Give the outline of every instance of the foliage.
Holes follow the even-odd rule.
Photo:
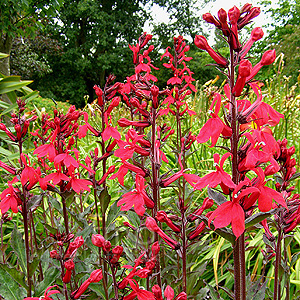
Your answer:
[[[133,64],[125,73],[128,77],[125,82],[116,82],[116,77],[110,74],[102,87],[94,86],[97,99],[80,111],[72,105],[60,110],[53,100],[40,98],[18,77],[3,77],[0,81],[0,90],[7,93],[16,103],[3,113],[10,113],[10,122],[0,124],[2,143],[0,165],[1,169],[0,220],[0,294],[5,300],[16,299],[58,299],[182,299],[277,299],[298,297],[300,259],[297,253],[300,240],[299,194],[294,183],[299,179],[298,166],[293,154],[299,155],[299,145],[293,146],[284,137],[298,137],[299,116],[297,88],[280,74],[268,79],[264,85],[251,81],[263,64],[274,64],[275,71],[282,63],[272,50],[265,52],[257,65],[253,66],[243,56],[249,49],[249,44],[238,47],[231,34],[236,31],[234,19],[242,26],[247,14],[235,7],[230,10],[230,23],[214,21],[224,34],[230,51],[220,48],[220,54],[209,46],[204,36],[196,35],[195,45],[206,53],[196,51],[197,57],[208,57],[222,71],[225,82],[217,76],[203,84],[196,82],[190,68],[201,62],[193,62],[191,54],[195,53],[181,36],[175,37],[162,56],[163,67],[168,70],[167,88],[159,88],[160,75],[152,58],[157,56],[151,43],[152,35],[142,34],[136,43],[130,45]],[[244,11],[257,13],[257,8],[245,6]],[[255,34],[261,37],[261,29],[253,29]],[[220,87],[214,86],[219,79]],[[285,126],[274,126],[280,122]]]

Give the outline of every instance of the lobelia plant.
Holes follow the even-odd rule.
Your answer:
[[[215,146],[219,138],[228,139],[230,144],[226,146],[218,146],[227,151],[222,157],[219,164],[219,154],[214,155],[215,166],[217,171],[200,178],[193,178],[195,189],[201,189],[205,187],[214,188],[220,185],[222,194],[228,197],[210,215],[207,221],[209,226],[213,221],[214,229],[222,228],[231,225],[235,240],[231,239],[233,246],[234,270],[234,299],[246,299],[245,235],[247,228],[261,222],[267,228],[266,218],[276,211],[275,219],[278,223],[278,242],[275,248],[276,252],[274,294],[274,299],[279,299],[278,280],[279,265],[281,258],[282,220],[282,214],[288,213],[287,197],[282,186],[276,186],[277,191],[267,186],[266,176],[273,175],[280,171],[285,173],[285,168],[278,163],[284,153],[274,138],[270,127],[278,124],[283,115],[274,110],[271,106],[262,101],[262,95],[259,83],[253,79],[262,66],[269,65],[275,61],[275,50],[269,50],[264,53],[259,63],[253,66],[246,56],[254,42],[263,37],[263,30],[258,27],[253,29],[250,38],[243,45],[239,39],[239,31],[260,13],[260,8],[247,4],[240,9],[235,6],[227,12],[223,9],[219,9],[217,18],[208,13],[203,15],[203,19],[217,27],[228,44],[230,55],[228,59],[223,57],[209,46],[204,36],[195,36],[195,45],[199,48],[206,51],[214,60],[217,66],[227,78],[227,83],[224,87],[224,96],[216,93],[210,109],[211,118],[205,124],[197,137],[197,142],[202,143],[211,140],[211,147]],[[257,99],[252,103],[244,97],[248,96],[243,92],[246,84],[250,85]],[[231,161],[231,174],[226,173],[223,168],[224,163],[228,157]],[[290,225],[291,231],[297,222],[296,218],[297,212],[293,213],[291,219],[285,219],[285,223],[294,222]],[[224,122],[219,116],[220,108],[224,97]],[[215,200],[220,199],[215,192]],[[295,168],[290,173],[295,173]],[[284,230],[289,232],[289,227]]]
[[[287,148],[287,140],[275,141],[271,127],[278,124],[284,116],[264,102],[260,83],[254,79],[261,68],[274,62],[276,56],[274,50],[267,50],[254,67],[247,56],[253,44],[264,36],[260,27],[253,28],[249,39],[244,43],[239,40],[240,30],[260,13],[260,9],[247,3],[240,10],[235,6],[228,11],[220,8],[217,18],[208,13],[203,15],[203,19],[217,27],[229,48],[230,58],[225,58],[211,47],[204,36],[196,35],[195,44],[199,49],[207,51],[226,78],[224,93],[214,92],[209,110],[210,117],[198,133],[193,133],[184,120],[197,114],[189,106],[190,95],[195,91],[193,74],[187,65],[192,58],[187,56],[189,48],[182,36],[175,37],[173,46],[167,48],[160,60],[169,60],[163,64],[171,73],[166,89],[160,90],[156,84],[158,80],[151,72],[156,69],[149,57],[155,46],[149,44],[153,36],[144,33],[135,45],[129,46],[133,53],[134,74],[126,78],[124,83],[114,82],[115,78],[112,74],[107,78],[104,88],[94,87],[97,97],[91,109],[92,117],[85,111],[77,111],[73,105],[65,115],[55,110],[52,120],[46,113],[41,115],[39,125],[36,115],[24,115],[25,101],[17,100],[18,112],[12,114],[13,130],[0,123],[0,128],[17,147],[19,157],[18,166],[0,161],[0,165],[12,179],[7,182],[8,187],[0,193],[1,225],[1,257],[0,272],[22,287],[19,298],[29,299],[98,299],[180,300],[204,297],[205,287],[192,278],[205,272],[196,270],[191,253],[201,251],[196,241],[212,230],[231,243],[233,251],[234,273],[234,291],[220,286],[231,299],[239,300],[252,299],[264,290],[264,279],[247,288],[245,254],[247,244],[245,236],[262,227],[267,249],[263,252],[266,263],[275,257],[273,299],[281,299],[283,294],[281,268],[289,271],[286,248],[282,259],[282,241],[288,245],[293,231],[300,222],[299,194],[292,194],[294,187],[289,187],[291,181],[299,176],[295,168],[294,147]],[[211,142],[210,146],[219,149],[212,157],[215,170],[201,177],[189,171],[190,158],[196,143]],[[8,214],[10,208],[13,214],[22,214],[25,241],[23,246],[22,236],[17,227],[13,230],[11,244],[18,261],[15,270],[9,266],[15,262],[4,248],[3,226],[12,220]],[[116,178],[123,189],[118,199],[112,199],[110,184]],[[30,136],[28,131],[33,126],[33,154],[25,151],[25,143]],[[194,206],[197,190],[204,196],[206,186],[208,194],[200,205]],[[290,299],[289,273],[284,281],[286,299]],[[5,293],[7,300],[18,298],[11,289]],[[121,119],[116,119],[116,108],[125,112]],[[209,286],[213,299],[218,299],[218,293]],[[89,145],[83,142],[87,136],[96,143]],[[39,222],[45,226],[40,234],[36,228]],[[197,282],[196,292],[192,292],[190,282]],[[277,229],[277,241],[269,227]],[[274,176],[276,182],[274,190],[270,176]],[[121,225],[119,216],[128,220]],[[3,286],[0,280],[0,293],[3,297]],[[121,226],[119,243],[117,225]],[[175,278],[172,288],[168,278]],[[49,261],[45,268],[44,258]],[[22,271],[20,277],[18,263]]]

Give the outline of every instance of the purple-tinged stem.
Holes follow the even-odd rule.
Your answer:
[[[29,234],[28,214],[27,207],[27,192],[26,188],[22,185],[22,191],[23,197],[22,210],[23,222],[24,226],[25,242],[26,259],[27,279],[28,286],[27,295],[29,297],[31,297],[31,293],[32,285],[30,273],[30,255]],[[21,158],[22,150],[22,145],[23,143],[22,138],[19,142],[19,143],[20,165],[22,169],[24,167],[23,162]]]
[[[157,213],[159,205],[159,196],[158,183],[159,169],[158,162],[155,161],[155,157],[156,157],[155,153],[156,149],[155,145],[156,139],[156,113],[157,115],[156,109],[152,107],[152,116],[151,147],[151,151],[152,179],[152,195],[154,203],[154,207],[152,210],[152,217],[155,217]],[[162,286],[160,268],[160,257],[158,254],[156,265],[157,281],[157,283],[161,288]],[[155,241],[158,241],[158,235],[156,232],[154,235]]]
[[[232,164],[232,179],[235,184],[238,184],[239,180],[238,165],[238,152],[239,130],[239,125],[237,121],[237,107],[236,100],[232,92],[234,86],[235,80],[235,63],[234,50],[230,46],[230,62],[229,79],[231,91],[230,107],[231,123],[232,135],[230,140],[231,142]],[[233,248],[234,268],[234,290],[235,300],[246,300],[246,287],[245,264],[245,248],[244,233],[237,240]]]
[[[275,262],[275,266],[274,283],[274,289],[273,300],[280,300],[280,298],[278,298],[278,293],[280,296],[279,281],[279,269],[281,258],[281,248],[282,232],[281,227],[279,227],[278,234],[276,250]]]

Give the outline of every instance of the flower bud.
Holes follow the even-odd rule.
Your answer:
[[[158,286],[160,285],[154,285],[152,288],[152,292],[154,295],[156,300],[163,300],[162,296],[162,292],[160,287]]]
[[[228,13],[228,17],[231,23],[232,24],[236,24],[240,16],[240,11],[235,5],[233,8],[229,9]]]
[[[100,281],[103,278],[102,271],[101,269],[96,269],[98,270],[94,270],[91,274],[89,278],[90,282],[95,282],[95,283]]]
[[[50,251],[50,257],[53,259],[59,259],[59,252],[58,254],[57,250],[54,250]]]
[[[216,27],[220,27],[221,25],[219,21],[213,16],[209,13],[206,13],[202,15],[203,19],[204,20],[208,23],[215,25]]]
[[[197,47],[202,50],[206,50],[207,52],[207,50],[209,47],[209,46],[205,37],[201,35],[196,35],[195,38],[194,42]]]
[[[98,247],[102,247],[101,248],[103,247],[105,242],[105,238],[102,235],[98,234],[93,234],[92,236],[92,240],[91,238],[93,245],[94,245]]]
[[[168,300],[173,300],[174,296],[174,290],[168,285],[165,290],[164,293],[165,298]]]
[[[263,37],[264,33],[261,27],[257,27],[253,29],[251,33],[251,39],[255,41],[259,40]]]
[[[269,50],[264,53],[261,60],[261,63],[263,66],[272,64],[275,61],[276,57],[276,53],[274,48],[273,50]]]

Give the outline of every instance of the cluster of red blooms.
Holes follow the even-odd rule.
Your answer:
[[[290,186],[292,180],[299,176],[299,173],[296,173],[296,167],[295,169],[296,162],[295,158],[292,158],[295,152],[295,147],[293,146],[287,149],[287,140],[283,139],[282,141],[277,141],[280,148],[280,153],[276,159],[280,166],[278,181],[276,184],[276,188],[278,192],[283,192],[287,203],[288,210],[281,213],[283,214],[277,213],[275,218],[278,224],[284,226],[283,230],[285,234],[287,234],[294,230],[297,225],[300,224],[300,198],[299,194],[292,194],[292,192],[295,188],[295,186]]]
[[[8,186],[0,195],[1,202],[0,203],[0,209],[2,214],[5,214],[10,208],[14,213],[18,213],[18,209],[22,210],[21,205],[24,203],[21,196],[25,190],[29,198],[33,196],[29,191],[34,188],[37,183],[41,181],[41,168],[37,168],[31,167],[29,157],[25,154],[21,153],[19,162],[20,168],[18,169],[13,166],[0,161],[0,167],[2,168],[14,176],[12,180],[7,182]],[[18,114],[12,113],[10,121],[14,126],[15,131],[14,133],[4,124],[0,123],[0,130],[4,131],[9,139],[16,144],[22,149],[22,143],[26,140],[30,123],[37,119],[37,115],[29,115],[29,117],[24,113],[25,109],[25,101],[21,99],[17,99],[18,109]],[[22,186],[21,188],[15,184],[21,182]]]
[[[84,240],[82,236],[78,236],[71,242],[70,242],[74,237],[73,233],[68,235],[58,233],[54,235],[50,235],[56,240],[56,245],[59,251],[55,250],[50,251],[50,257],[59,261],[63,267],[62,271],[64,274],[62,279],[65,284],[70,283],[72,274],[75,277],[75,265],[74,261],[76,253],[80,247],[84,245]],[[89,285],[93,282],[99,282],[102,278],[102,270],[98,269],[91,272],[89,278],[82,283],[79,288],[74,290],[71,295],[73,299],[78,299],[87,289]],[[65,244],[67,246],[66,251],[64,248]],[[25,298],[28,299],[36,299],[34,298]]]
[[[196,36],[195,43],[197,47],[208,52],[215,61],[219,67],[227,68],[230,64],[234,67],[238,67],[238,72],[235,81],[231,79],[229,70],[228,84],[224,86],[225,97],[216,92],[209,111],[211,117],[203,127],[197,137],[199,143],[207,142],[211,138],[211,147],[215,146],[220,136],[233,139],[232,118],[236,118],[238,132],[242,132],[241,136],[245,139],[235,154],[228,151],[223,156],[219,165],[219,155],[214,155],[216,171],[201,178],[194,175],[192,179],[195,189],[202,189],[206,186],[213,188],[220,184],[224,195],[231,195],[231,200],[221,204],[209,217],[209,223],[214,219],[214,228],[220,228],[231,224],[233,232],[237,238],[245,231],[245,218],[251,215],[258,202],[259,211],[266,212],[277,205],[271,203],[273,199],[282,206],[287,207],[282,194],[266,186],[265,176],[274,174],[280,170],[276,158],[280,152],[277,143],[272,134],[270,127],[278,124],[283,115],[278,113],[269,105],[263,102],[260,88],[257,83],[251,82],[262,66],[273,63],[275,59],[275,50],[269,50],[264,53],[260,62],[253,67],[250,61],[244,58],[255,41],[259,40],[263,35],[262,28],[254,28],[248,41],[243,45],[239,43],[238,31],[259,14],[260,9],[247,4],[241,9],[234,7],[227,12],[221,8],[218,13],[218,19],[210,14],[204,14],[203,19],[220,29],[234,53],[232,57],[233,61],[229,61],[211,48],[203,36]],[[238,154],[238,174],[234,183],[230,175],[223,170],[223,165],[226,159],[231,157]],[[247,99],[236,99],[236,112],[232,105],[232,100],[241,95],[244,87],[248,82],[257,98],[253,104]],[[222,96],[229,102],[225,107],[228,111],[225,112],[225,122],[218,116],[222,103]],[[254,171],[258,176],[252,179],[246,176],[249,171]],[[260,166],[270,163],[264,171]]]
[[[112,250],[111,247],[111,243],[105,239],[102,235],[98,234],[93,234],[92,237],[92,241],[93,245],[98,246],[96,247],[102,248],[103,252],[107,257],[109,262],[114,265],[118,263],[121,256],[123,252],[123,247],[121,246],[115,246]]]

